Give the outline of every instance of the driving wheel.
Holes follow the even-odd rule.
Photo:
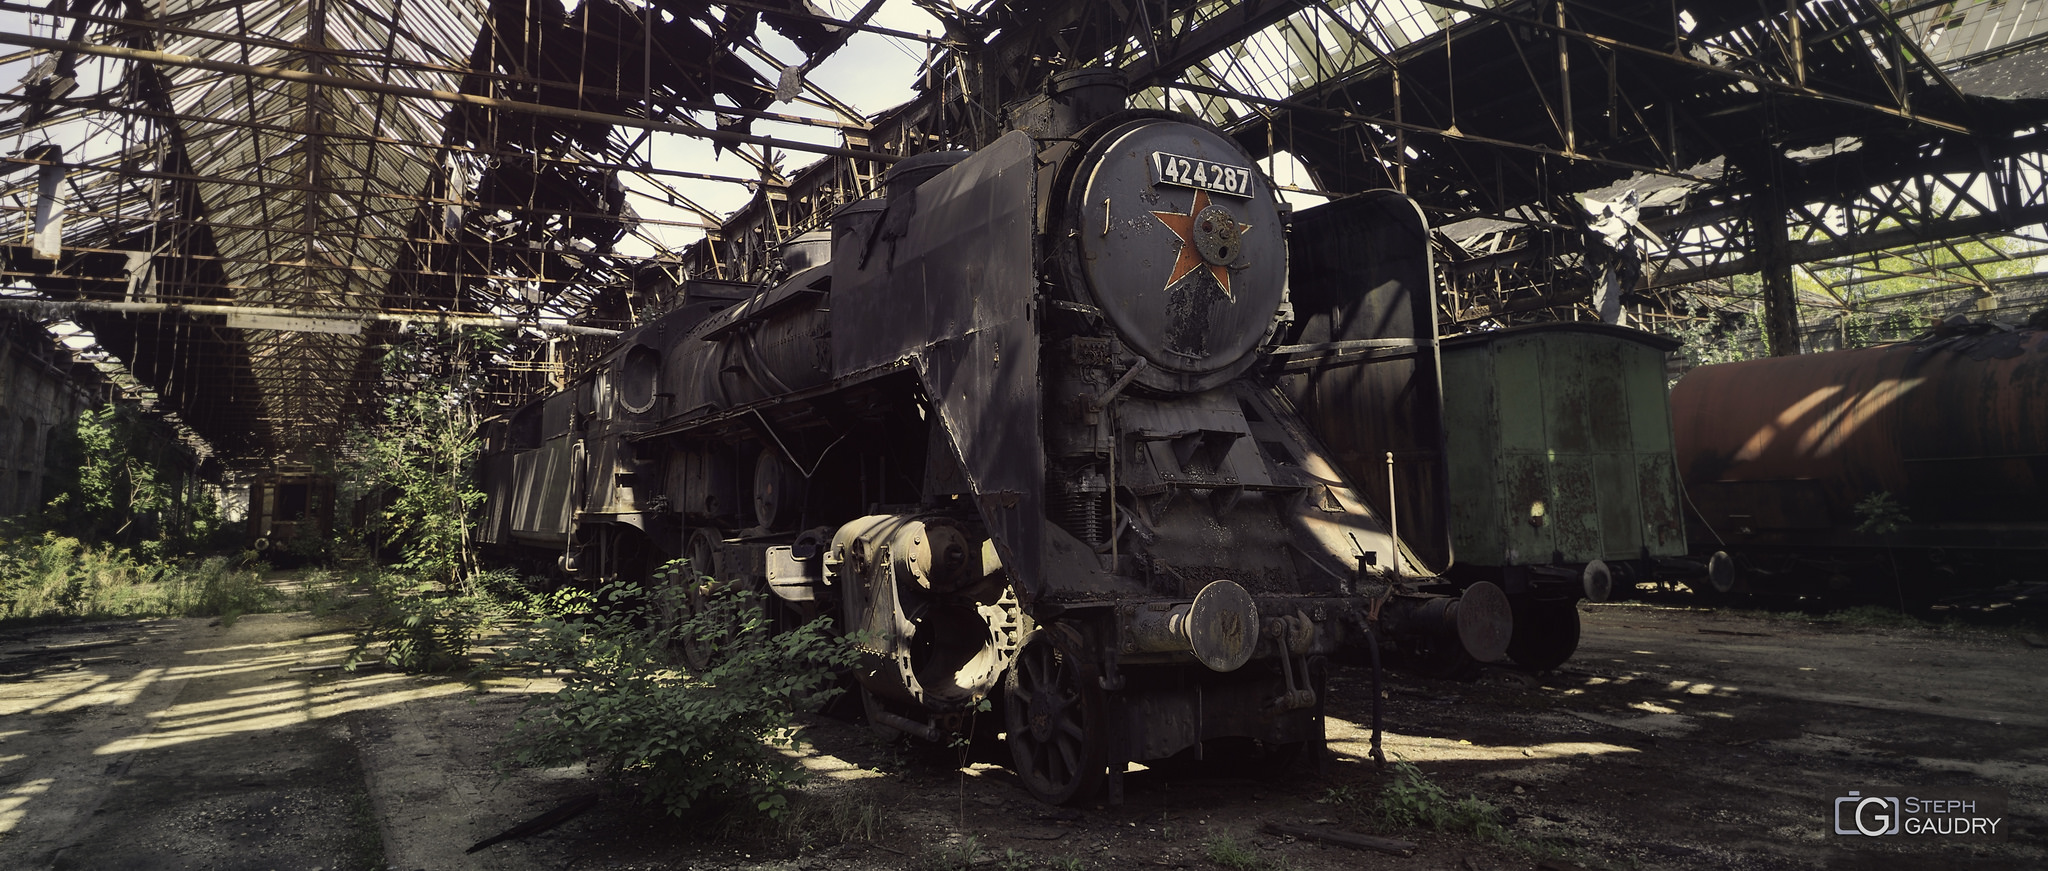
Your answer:
[[[1107,745],[1106,704],[1102,690],[1082,667],[1082,640],[1072,628],[1054,625],[1039,628],[1025,640],[1005,680],[1005,725],[1016,771],[1033,795],[1053,805],[1084,801],[1100,786],[1106,769]]]
[[[717,533],[708,529],[698,529],[689,533],[684,553],[687,563],[678,574],[677,581],[684,585],[681,594],[666,598],[682,610],[674,616],[679,629],[674,639],[681,651],[684,664],[692,671],[703,672],[714,664],[723,636],[689,626],[689,618],[705,611],[708,597],[721,580],[717,560]]]

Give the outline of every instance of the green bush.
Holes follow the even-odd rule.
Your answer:
[[[481,443],[473,397],[485,391],[487,379],[476,361],[499,341],[495,335],[415,327],[390,347],[382,363],[378,417],[371,426],[353,429],[338,472],[342,501],[376,504],[369,540],[395,548],[397,565],[370,578],[369,612],[346,667],[372,660],[410,671],[444,671],[463,663],[475,641],[511,610],[491,593],[494,581],[479,569],[472,535],[483,496],[473,470]]]
[[[357,631],[355,646],[343,663],[348,671],[370,661],[411,672],[450,671],[463,665],[475,642],[503,617],[507,609],[497,599],[470,583],[451,589],[397,570],[375,573],[369,579],[369,594],[362,628]]]
[[[587,762],[594,772],[635,785],[643,798],[676,816],[703,807],[736,807],[780,819],[790,808],[785,791],[801,781],[803,768],[781,750],[794,746],[793,714],[839,692],[830,685],[834,671],[852,665],[852,650],[822,618],[781,634],[774,634],[765,616],[762,594],[727,587],[711,590],[692,613],[680,585],[668,583],[649,591],[636,582],[620,581],[601,588],[593,612],[542,618],[528,641],[507,655],[562,674],[565,688],[538,701],[516,722],[510,746],[518,764],[541,767]],[[671,667],[673,645],[685,637],[716,648],[711,667],[695,675]],[[661,614],[688,614],[679,622],[662,619]]]

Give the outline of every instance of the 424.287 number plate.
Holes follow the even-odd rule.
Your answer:
[[[1153,152],[1151,156],[1152,180],[1154,184],[1166,184],[1205,190],[1234,196],[1251,197],[1253,192],[1253,174],[1252,169],[1163,152]]]

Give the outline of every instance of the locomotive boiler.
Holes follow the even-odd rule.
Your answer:
[[[1440,438],[1433,323],[1425,337],[1340,316],[1374,294],[1404,294],[1401,311],[1433,313],[1425,233],[1414,205],[1387,194],[1293,216],[1294,231],[1318,239],[1369,215],[1403,224],[1398,252],[1360,238],[1317,255],[1328,266],[1289,277],[1289,214],[1253,160],[1226,135],[1182,115],[1128,110],[1114,72],[1065,75],[1023,116],[1034,120],[978,151],[919,154],[890,169],[885,197],[842,206],[827,233],[804,235],[782,248],[783,276],[766,288],[692,280],[675,312],[625,334],[591,374],[491,425],[485,540],[547,554],[580,578],[640,573],[679,555],[707,579],[765,590],[794,617],[829,613],[860,647],[859,681],[872,725],[933,740],[965,731],[984,700],[993,700],[1021,780],[1046,802],[1076,802],[1106,784],[1118,800],[1126,763],[1222,753],[1284,756],[1321,743],[1324,658],[1378,638],[1488,661],[1501,658],[1512,627],[1507,598],[1491,583],[1455,588],[1426,577],[1428,561],[1397,538],[1327,440],[1369,456],[1379,429]],[[1404,280],[1355,283],[1375,271],[1406,270]]]

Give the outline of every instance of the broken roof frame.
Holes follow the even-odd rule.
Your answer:
[[[1757,266],[1759,227],[1788,227],[1772,258],[1780,270],[1844,276],[1807,305],[1846,305],[1886,250],[1908,241],[1926,255],[1885,262],[1885,271],[1991,290],[2002,280],[1934,255],[1985,235],[2031,240],[2012,257],[2041,254],[2042,168],[2033,139],[1994,149],[1964,147],[2021,129],[2010,102],[1975,99],[1951,75],[1974,58],[2039,48],[2039,8],[2008,41],[1932,37],[1964,31],[1951,4],[1919,3],[1872,17],[1863,0],[1810,0],[1707,15],[1670,0],[1189,0],[1117,5],[1064,0],[987,0],[965,11],[924,3],[946,26],[938,37],[869,25],[877,0],[840,21],[788,0],[722,4],[600,1],[550,13],[546,2],[409,4],[396,0],[319,0],[301,5],[172,3],[155,19],[92,0],[53,0],[46,6],[0,1],[0,11],[51,13],[49,36],[0,35],[28,49],[0,62],[64,55],[101,77],[84,95],[54,94],[51,75],[0,99],[0,141],[71,120],[118,126],[120,148],[89,155],[17,155],[0,165],[0,232],[33,231],[39,176],[57,164],[70,209],[55,263],[0,262],[10,284],[73,303],[72,313],[107,333],[139,375],[236,452],[254,457],[321,449],[335,428],[289,425],[351,415],[376,379],[370,355],[403,321],[441,317],[521,326],[500,402],[545,388],[595,346],[559,333],[624,327],[672,303],[673,285],[692,277],[758,282],[772,274],[776,243],[820,224],[838,204],[871,195],[886,163],[903,154],[986,141],[1001,129],[1004,106],[1035,93],[1050,72],[1098,62],[1122,68],[1139,88],[1137,104],[1191,109],[1230,131],[1261,157],[1286,152],[1312,171],[1306,191],[1342,195],[1381,185],[1409,191],[1434,216],[1449,324],[1587,316],[1593,278],[1613,257],[1596,243],[1576,194],[1617,183],[1666,191],[1634,219],[1660,242],[1634,295],[1646,309],[1680,309],[1679,289]],[[920,44],[930,52],[919,98],[866,120],[803,75],[858,29]],[[650,164],[642,140],[652,129],[714,139],[749,162],[753,178]],[[1682,114],[1697,108],[1742,113],[1744,102],[1809,109],[1832,124],[1789,124],[1778,107],[1768,149],[1723,140]],[[690,180],[750,185],[754,200],[722,219],[673,186]],[[623,175],[696,217],[638,217],[617,190]],[[745,132],[755,119],[839,132],[836,147]],[[806,59],[785,70],[758,38],[758,24],[791,28]],[[1882,145],[1856,156],[1789,157],[1845,130]],[[247,327],[256,309],[286,313],[314,331]],[[664,228],[707,231],[701,242],[670,252],[657,237]],[[777,150],[828,154],[807,168],[779,171]],[[1525,104],[1509,115],[1470,82],[1474,76]],[[1760,224],[1759,179],[1788,180]],[[807,101],[809,114],[769,111],[778,95]],[[617,254],[627,235],[645,239],[654,256]],[[710,40],[710,59],[693,58],[674,40]],[[712,87],[657,77],[656,71],[693,70]],[[1847,166],[1858,184],[1811,182]],[[592,67],[591,39],[619,58]],[[237,328],[215,306],[247,307]],[[1773,308],[1797,311],[1782,287]]]

